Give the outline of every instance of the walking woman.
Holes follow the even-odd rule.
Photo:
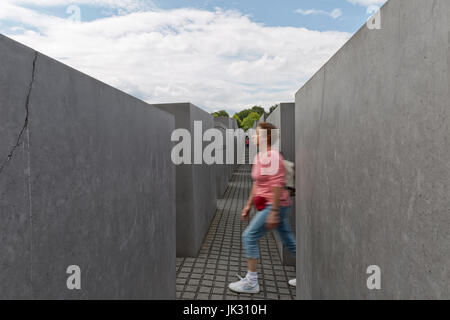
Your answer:
[[[267,146],[267,150],[260,150],[254,159],[252,171],[252,178],[254,182],[251,191],[247,204],[242,212],[242,220],[248,219],[253,204],[258,212],[251,221],[243,234],[243,242],[248,263],[248,271],[246,276],[239,281],[229,284],[229,289],[238,293],[249,293],[254,294],[259,293],[260,290],[258,281],[257,264],[259,257],[259,248],[258,243],[261,238],[270,230],[276,229],[282,240],[284,245],[292,254],[295,258],[296,252],[296,245],[295,238],[290,229],[288,218],[288,214],[291,206],[291,202],[289,193],[285,188],[286,179],[283,158],[278,150],[272,150],[271,145],[276,142],[271,140],[276,127],[269,123],[260,123],[253,138],[258,148]],[[276,168],[272,171],[270,168]]]

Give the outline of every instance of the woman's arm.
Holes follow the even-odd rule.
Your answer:
[[[247,206],[250,206],[251,207],[253,203],[254,194],[255,186],[253,182],[251,190],[247,204]]]
[[[272,203],[272,211],[279,211],[279,205],[281,193],[281,188],[279,187],[273,187],[272,190],[273,194]]]
[[[280,222],[279,213],[279,204],[281,193],[281,187],[273,187],[272,190],[273,194],[271,211],[268,216],[266,222],[266,228],[270,230],[274,229],[278,226]]]
[[[253,183],[252,188],[249,197],[248,201],[242,212],[242,218],[243,220],[247,219],[250,213],[250,212],[253,202],[255,186]]]

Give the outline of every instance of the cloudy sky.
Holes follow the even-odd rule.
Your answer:
[[[386,0],[198,0],[0,0],[0,33],[12,38],[62,62],[150,103],[179,102],[191,102],[210,112],[225,109],[231,114],[252,105],[262,105],[267,109],[276,103],[293,101],[295,92],[361,27],[370,16],[367,9],[372,5],[382,5]]]

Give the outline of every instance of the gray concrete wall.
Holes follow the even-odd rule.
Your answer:
[[[171,146],[167,142],[174,127],[174,117],[166,113],[2,36],[0,36],[0,190],[0,299],[175,299],[175,169],[170,160]],[[66,268],[72,264],[81,267],[81,290],[69,291],[66,286]]]
[[[188,164],[176,165],[176,229],[177,257],[195,257],[197,256],[215,213],[217,197],[216,192],[216,184],[215,169],[214,165],[198,164],[200,165]],[[160,104],[152,105],[160,109],[167,111],[175,116],[175,127],[190,130],[192,137],[192,143],[194,138],[194,121],[202,121],[203,131],[214,127],[214,121],[212,116],[194,105],[190,103],[174,103],[172,104]],[[194,146],[192,146],[192,163],[194,160]],[[205,146],[210,143],[203,143],[203,151]]]
[[[230,180],[235,169],[236,169],[239,167],[238,162],[238,158],[237,154],[238,150],[238,140],[236,137],[234,140],[235,147],[234,148],[234,165],[231,166]],[[232,118],[230,118],[230,122],[231,128],[235,130],[240,130],[239,125],[236,119]]]
[[[265,114],[263,114],[255,123],[256,124],[255,128],[257,128],[260,123],[264,123],[265,121]]]
[[[279,148],[285,159],[295,163],[295,103],[280,103],[276,109],[267,117],[266,122],[271,123],[279,129]],[[293,266],[296,264],[296,257],[293,257],[289,251],[283,247],[282,242],[276,232],[275,235],[277,244],[283,264]],[[289,218],[292,230],[295,232],[295,199],[292,199],[293,204]]]
[[[226,129],[234,129],[232,119],[227,117],[214,117],[214,127],[222,132],[223,138],[223,144],[222,148],[223,156],[223,164],[215,164],[216,191],[217,197],[220,198],[223,196],[227,188],[230,179],[232,175],[233,165],[226,165]]]
[[[232,118],[230,118],[230,122],[232,126],[231,127],[231,128],[236,129],[240,128],[239,127],[236,119]]]
[[[390,0],[381,10],[382,30],[370,30],[364,26],[296,95],[297,225],[298,252],[297,261],[297,297],[320,299],[387,299],[450,298],[450,200],[449,196],[450,120],[450,52],[449,48],[450,14],[450,2],[446,0],[427,1],[421,0]],[[369,275],[365,272],[370,265],[378,265],[381,269],[381,290],[369,290],[365,284]]]
[[[228,117],[214,117],[214,122],[218,124],[222,124],[224,127],[228,128],[232,128],[232,119]]]

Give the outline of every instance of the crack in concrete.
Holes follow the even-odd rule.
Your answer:
[[[29,119],[29,106],[30,98],[33,86],[35,79],[36,63],[38,55],[38,51],[35,51],[32,66],[32,72],[31,81],[30,81],[26,98],[25,107],[26,113],[23,126],[22,126],[15,144],[11,149],[5,160],[2,163],[0,167],[0,175],[12,159],[17,148],[21,145],[23,136],[28,127]]]

